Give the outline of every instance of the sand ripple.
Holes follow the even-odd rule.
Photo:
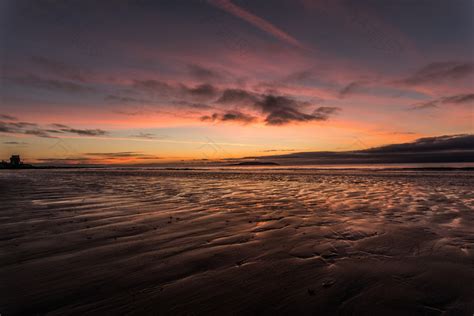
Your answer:
[[[0,313],[7,315],[15,314],[144,313],[288,313],[340,315],[473,315],[474,305],[474,174],[447,172],[352,172],[225,172],[134,170],[28,170],[17,172],[0,172],[0,266]]]

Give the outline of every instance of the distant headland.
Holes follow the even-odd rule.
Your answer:
[[[229,166],[277,166],[280,164],[273,162],[269,162],[251,161],[246,161],[242,162],[234,164],[230,164]]]

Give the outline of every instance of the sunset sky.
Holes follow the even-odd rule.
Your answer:
[[[308,151],[338,151],[363,149],[387,144],[407,142],[423,137],[474,133],[473,0],[440,1],[389,0],[385,1],[303,0],[264,1],[234,0],[104,1],[2,0],[0,4],[0,159],[6,159],[13,153],[21,154],[26,161],[37,163],[141,163],[230,158]]]

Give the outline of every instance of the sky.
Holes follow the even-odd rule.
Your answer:
[[[25,161],[33,163],[153,163],[179,161],[203,161],[251,156],[278,155],[296,152],[361,150],[391,144],[411,142],[419,138],[474,133],[473,107],[474,103],[473,0],[440,1],[436,0],[282,0],[274,1],[252,0],[135,0],[94,1],[88,0],[0,0],[0,159],[6,159],[12,154],[21,154]]]

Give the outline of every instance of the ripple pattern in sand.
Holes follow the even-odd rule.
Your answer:
[[[339,173],[215,172],[128,170],[32,170],[0,173],[0,235],[1,293],[0,304],[6,314],[25,313],[158,313],[283,313],[361,315],[374,310],[386,314],[420,314],[433,315],[469,313],[474,307],[474,174],[376,173]]]

